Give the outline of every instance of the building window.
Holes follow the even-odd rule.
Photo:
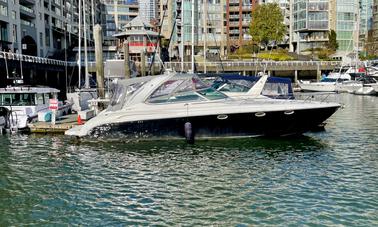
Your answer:
[[[50,32],[48,28],[46,28],[45,31],[45,42],[47,47],[50,47]]]
[[[14,43],[17,42],[17,25],[13,25],[12,35],[13,37],[13,41]]]
[[[18,19],[16,17],[16,11],[12,11],[11,14],[11,18],[14,20]]]
[[[1,24],[0,29],[0,40],[4,41],[8,41],[8,32],[7,25],[5,24]]]
[[[8,8],[6,6],[0,5],[0,15],[5,16],[7,17],[8,15]]]
[[[41,31],[39,34],[40,38],[39,36],[40,43],[40,46],[43,46],[43,34]]]

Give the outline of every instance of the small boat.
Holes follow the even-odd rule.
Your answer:
[[[362,76],[357,79],[356,78],[355,84],[357,84],[353,87],[354,88],[347,91],[350,93],[360,95],[376,95],[378,92],[376,89],[378,85],[378,80],[371,76],[365,75],[366,76]]]
[[[342,67],[344,68],[337,68],[327,76],[322,78],[320,81],[316,82],[309,81],[305,81],[299,80],[298,84],[302,91],[319,92],[347,92],[353,90],[359,86],[358,81],[356,84],[355,80],[366,73],[360,72],[353,67],[346,67],[348,68]]]
[[[196,138],[231,137],[272,136],[285,136],[301,134],[310,130],[319,125],[327,119],[341,106],[337,103],[316,102],[307,100],[258,98],[242,99],[231,98],[203,82],[196,74],[168,73],[161,76],[136,78],[118,81],[116,85],[108,108],[82,125],[71,128],[65,134],[70,136],[83,137],[89,136],[107,138],[114,138],[118,135],[123,139],[184,138],[188,141],[192,141]]]
[[[17,86],[16,86],[9,86],[5,88],[0,88],[0,108],[1,106],[3,111],[2,117],[4,122],[5,120],[6,129],[14,131],[23,131],[28,130],[28,125],[29,123],[37,121],[38,117],[38,113],[43,112],[47,112],[49,108],[49,100],[53,98],[56,99],[59,92],[59,90],[54,88],[46,87]],[[70,112],[71,105],[67,103],[59,102],[58,105],[57,115],[59,116],[67,114]],[[8,111],[7,113],[5,109]]]

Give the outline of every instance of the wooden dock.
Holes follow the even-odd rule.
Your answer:
[[[66,115],[61,117],[57,119],[55,125],[52,125],[51,122],[37,122],[29,124],[30,132],[33,133],[43,133],[45,134],[50,133],[65,134],[63,133],[76,125],[78,125],[77,120],[77,114],[69,114],[71,115]]]

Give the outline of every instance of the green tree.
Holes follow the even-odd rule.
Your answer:
[[[281,9],[277,3],[269,3],[267,4],[258,5],[252,12],[252,21],[250,27],[249,34],[251,35],[254,42],[258,43],[266,48],[270,41],[281,41],[286,33],[286,27],[283,23],[283,17]]]
[[[335,31],[334,30],[330,30],[328,33],[328,39],[327,48],[333,51],[336,51],[339,46],[338,42],[337,41],[337,35]]]

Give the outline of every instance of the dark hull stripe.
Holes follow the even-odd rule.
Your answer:
[[[132,139],[136,138],[140,139],[174,137],[178,137],[185,138],[184,124],[190,121],[195,138],[228,137],[274,136],[286,136],[303,133],[312,130],[329,118],[339,107],[330,107],[326,108],[303,110],[298,110],[293,113],[280,111],[255,114],[256,113],[245,113],[225,115],[215,115],[155,120],[128,122],[117,124],[104,125],[96,128],[90,134],[96,137],[120,136]]]

